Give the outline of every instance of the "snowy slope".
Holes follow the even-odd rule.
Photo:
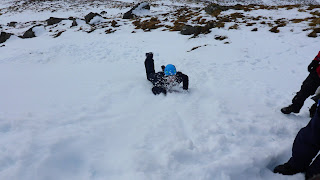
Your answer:
[[[79,26],[85,29],[90,27],[81,21],[78,27],[69,28],[71,22],[63,21],[54,28],[47,26],[37,30],[37,38],[23,39],[13,36],[0,46],[0,179],[22,180],[89,180],[127,180],[131,179],[148,180],[178,180],[182,179],[221,180],[257,180],[286,179],[295,180],[304,179],[303,173],[293,176],[283,176],[271,172],[275,166],[286,161],[291,155],[292,142],[298,130],[306,125],[310,119],[308,108],[313,103],[309,99],[299,114],[286,115],[280,114],[280,108],[289,104],[295,92],[299,90],[301,83],[308,74],[307,66],[319,50],[319,38],[307,38],[308,31],[301,31],[307,27],[306,23],[293,23],[281,28],[280,33],[270,33],[268,27],[259,24],[259,31],[251,32],[253,27],[241,25],[239,30],[228,30],[229,24],[224,28],[214,28],[211,33],[192,38],[179,33],[158,29],[147,32],[135,29],[131,22],[119,18],[129,7],[121,9],[109,8],[104,4],[100,6],[63,10],[37,12],[33,10],[28,10],[18,13],[8,12],[0,16],[0,21],[4,30],[20,35],[33,25],[19,28],[10,28],[5,25],[10,22],[44,21],[52,16],[56,17],[83,16],[91,11],[100,13],[103,9],[107,11],[107,18],[116,18],[121,26],[114,33],[106,34],[104,29],[98,29],[90,33],[80,31]],[[171,63],[176,65],[177,69],[188,75],[190,81],[189,92],[154,96],[151,91],[152,85],[146,80],[144,66],[145,52],[154,52],[156,71],[160,71],[160,66]],[[271,16],[275,18],[308,18],[310,13],[293,10],[280,9],[278,10],[259,10],[245,13],[252,15]],[[179,3],[168,2],[168,6],[158,6],[150,11],[154,14],[166,12]],[[66,30],[59,37],[53,38],[49,29],[61,31]],[[215,40],[217,35],[228,37],[222,41]],[[204,7],[200,3],[190,5]],[[0,7],[7,7],[1,1]]]

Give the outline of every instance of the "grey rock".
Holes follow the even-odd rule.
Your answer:
[[[124,14],[123,19],[130,19],[134,18],[135,15],[134,15],[133,11],[140,8],[143,9],[150,10],[150,6],[149,3],[145,2],[141,3],[140,3],[134,6],[134,7]]]
[[[199,32],[199,27],[196,26],[186,25],[184,26],[183,26],[180,32],[182,35],[190,35],[195,34]]]
[[[60,18],[50,17],[50,18],[46,20],[48,26],[49,25],[53,25],[58,23],[62,21],[62,20],[66,20],[66,18]]]
[[[91,12],[85,16],[85,21],[88,25],[92,19],[96,16],[98,16],[102,17],[100,14]]]
[[[0,37],[0,43],[3,43],[11,37],[11,35],[12,35],[14,34],[3,32],[1,32]]]
[[[213,4],[215,3],[211,4],[205,7],[204,9],[206,13],[211,14],[216,11],[218,10],[225,11],[230,9],[232,7],[225,6],[221,6],[217,4]]]
[[[73,21],[71,27],[78,26],[78,22],[77,24],[76,19],[73,19]]]
[[[32,27],[26,31],[23,35],[23,36],[20,37],[24,39],[27,38],[32,38],[36,37],[34,32],[33,29],[33,28],[37,26],[32,26],[34,27]],[[38,26],[40,25],[36,25]]]
[[[9,25],[7,26],[11,27],[15,27],[17,23],[18,22],[13,21],[7,24]]]
[[[214,23],[209,23],[204,26],[195,26],[187,25],[183,26],[180,32],[183,35],[192,35],[192,34],[196,36],[200,34],[206,34],[211,32],[210,29],[214,27]]]

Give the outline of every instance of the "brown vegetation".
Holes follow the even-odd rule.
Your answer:
[[[272,28],[268,31],[275,33],[279,33],[280,31],[277,26],[276,26]]]
[[[190,52],[204,46],[207,46],[207,44],[206,44],[202,46],[197,46],[192,48],[192,49],[188,51],[186,52]]]
[[[61,31],[54,35],[52,36],[55,38],[59,37],[64,31],[65,33],[65,30],[64,30],[62,31]]]
[[[229,27],[229,31],[231,29],[238,29],[239,27],[239,25],[238,24],[234,24],[234,25]]]
[[[228,38],[227,36],[222,36],[216,35],[215,38],[216,40],[220,40],[220,41],[224,40]]]
[[[153,29],[156,29],[160,27],[163,27],[163,25],[159,24],[162,22],[156,17],[152,17],[151,19],[140,22],[142,21],[139,19],[138,19],[132,23],[136,26],[136,29],[141,29],[145,31],[149,31]]]

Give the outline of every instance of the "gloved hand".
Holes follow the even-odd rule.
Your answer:
[[[164,93],[166,96],[166,90],[162,88],[158,87],[157,88],[156,86],[152,88],[152,91],[154,95],[159,95],[157,94]]]
[[[316,69],[319,65],[319,61],[313,60],[312,60],[310,64],[308,66],[308,70],[309,72],[313,71],[317,70]]]
[[[161,68],[164,73],[165,68],[164,64],[163,66],[162,64]]]

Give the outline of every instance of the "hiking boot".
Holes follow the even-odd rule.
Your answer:
[[[320,180],[320,174],[315,175],[311,175],[307,173],[305,175],[305,180]]]
[[[300,111],[300,110],[293,107],[293,105],[289,105],[288,107],[285,107],[281,109],[281,112],[285,114],[289,114],[293,112],[294,113],[299,113]]]
[[[277,165],[279,166],[275,167],[273,172],[275,173],[279,173],[285,175],[292,175],[302,172],[300,171],[299,171],[292,167],[289,163],[286,163],[282,165]]]

